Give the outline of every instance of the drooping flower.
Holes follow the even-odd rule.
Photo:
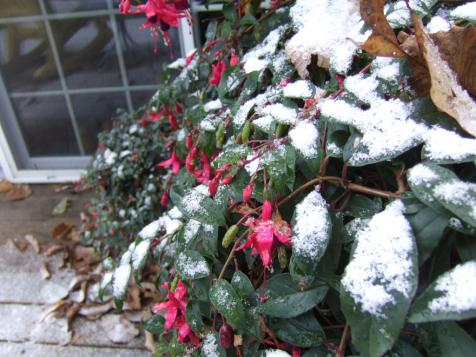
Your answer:
[[[221,80],[222,75],[226,68],[226,63],[224,59],[222,59],[216,64],[212,65],[212,77],[209,79],[209,83],[214,86],[218,86]]]
[[[170,158],[157,164],[156,166],[159,167],[167,168],[168,167],[172,167],[172,170],[173,174],[177,175],[179,171],[182,164],[182,162],[178,156],[175,149],[174,150]]]
[[[236,54],[234,49],[231,50],[230,61],[230,66],[232,67],[238,64],[239,62],[239,58]]]
[[[272,203],[268,200],[265,199],[262,210],[261,219],[249,218],[244,224],[252,229],[252,233],[248,238],[244,244],[237,248],[237,251],[252,247],[252,255],[259,254],[264,267],[269,269],[271,266],[274,252],[279,243],[289,246],[291,245],[291,229],[288,223],[280,219],[272,220],[273,210]]]
[[[243,189],[242,197],[244,202],[248,202],[250,200],[253,193],[254,187],[254,181],[255,180],[251,179],[247,186]]]
[[[154,313],[158,313],[166,309],[164,328],[167,330],[172,328],[178,330],[178,341],[185,343],[191,341],[194,345],[198,346],[200,342],[198,338],[191,329],[186,319],[186,309],[188,302],[187,289],[185,285],[182,281],[178,281],[175,291],[171,291],[167,283],[164,283],[161,287],[167,290],[167,300],[153,306],[151,311]]]

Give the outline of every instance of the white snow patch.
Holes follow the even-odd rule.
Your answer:
[[[297,206],[295,212],[295,223],[293,227],[292,244],[293,252],[301,256],[312,259],[319,258],[324,252],[327,246],[331,228],[329,215],[327,209],[326,201],[322,197],[317,191],[312,191]]]
[[[184,228],[184,240],[187,245],[197,234],[201,226],[201,223],[195,220],[191,219],[187,223]]]
[[[415,264],[412,258],[412,253],[416,250],[413,234],[410,226],[403,214],[405,207],[399,199],[387,205],[385,210],[373,216],[366,227],[357,234],[357,244],[352,259],[346,268],[342,283],[343,288],[348,291],[354,301],[360,305],[362,310],[380,318],[385,318],[383,311],[386,305],[397,303],[391,293],[398,293],[408,298],[412,298],[415,291],[413,283]]]
[[[476,295],[472,289],[476,284],[476,261],[470,261],[463,264],[457,265],[456,267],[440,276],[436,281],[435,290],[443,293],[443,295],[430,301],[428,306],[432,312],[454,312],[461,313],[470,310],[476,310]]]
[[[457,19],[462,19],[470,21],[476,22],[476,1],[473,1],[457,7],[450,12],[450,16]]]
[[[108,148],[106,148],[103,154],[103,157],[106,164],[111,166],[112,165],[114,164],[118,155],[114,152],[112,151]]]
[[[472,139],[464,138],[454,132],[438,127],[434,127],[427,133],[424,147],[425,151],[425,156],[431,160],[450,160],[461,161],[476,156],[476,139]]]
[[[446,32],[450,30],[451,26],[451,25],[448,21],[443,18],[439,16],[434,16],[426,26],[427,31],[430,33],[442,32]]]
[[[135,270],[139,269],[147,255],[151,244],[151,240],[143,240],[138,244],[136,245],[134,250],[132,254],[132,266],[134,270]]]
[[[209,112],[213,110],[217,110],[222,108],[222,104],[220,100],[221,99],[215,99],[217,100],[210,101],[204,104],[203,107],[205,112]]]
[[[377,57],[372,63],[372,65],[375,69],[376,77],[386,81],[391,82],[397,81],[400,74],[400,65],[398,61],[394,59],[390,58],[382,57]]]
[[[128,282],[131,275],[132,269],[130,264],[124,264],[115,269],[113,279],[113,296],[116,298],[123,298],[127,291]]]
[[[287,351],[279,350],[266,350],[266,352],[265,357],[291,357],[291,355],[286,352]]]
[[[390,3],[387,3],[384,8],[384,11],[386,15],[387,20],[393,29],[405,27],[411,24],[411,17],[410,12],[407,7],[405,1],[401,0],[393,4],[392,10],[390,13]]]
[[[261,109],[260,113],[266,116],[270,116],[274,118],[278,122],[284,124],[294,124],[297,119],[297,110],[286,106],[280,103],[268,105]]]
[[[260,164],[260,160],[259,158],[250,162],[244,166],[245,169],[250,176],[252,176],[259,170]],[[251,154],[246,157],[246,160],[250,160],[256,155],[256,151],[255,153]]]
[[[273,117],[270,115],[264,115],[252,121],[253,125],[266,132],[268,132],[270,131],[272,126],[275,121],[274,117]]]
[[[217,339],[215,335],[211,333],[208,333],[204,338],[202,342],[202,344],[201,351],[203,356],[210,357],[219,357],[220,355],[218,351],[218,343]]]
[[[313,123],[309,121],[300,121],[289,133],[289,137],[293,146],[305,157],[310,159],[317,157],[318,153],[318,147],[319,133],[317,129]]]
[[[186,66],[186,59],[184,58],[178,58],[167,66],[170,69],[178,69],[182,68]]]
[[[409,172],[408,178],[409,182],[415,185],[420,185],[424,184],[428,187],[430,187],[433,180],[438,179],[438,175],[429,167],[422,164],[418,164],[412,168]]]
[[[205,261],[198,262],[193,260],[186,254],[182,252],[178,255],[177,259],[176,264],[181,266],[183,275],[187,278],[192,279],[199,274],[206,274],[206,275],[210,274],[210,270],[208,266]]]
[[[302,61],[305,66],[299,66],[298,71],[302,77],[306,77],[308,73],[305,67],[309,63],[313,54],[319,54],[318,64],[322,67],[331,67],[340,73],[345,73],[350,67],[354,54],[358,48],[358,44],[366,41],[371,31],[362,34],[360,30],[364,25],[360,15],[358,0],[343,0],[339,1],[319,0],[297,0],[295,5],[291,9],[290,14],[297,32],[286,44],[286,50],[290,58],[297,64]]]
[[[312,97],[313,93],[313,85],[310,81],[304,80],[298,80],[298,81],[291,83],[287,84],[283,89],[283,95],[284,97],[295,98],[308,98]]]
[[[409,5],[411,9],[421,14],[426,15],[428,14],[431,9],[431,7],[437,2],[434,0],[409,0]]]
[[[476,184],[468,182],[461,181],[458,179],[454,179],[450,181],[442,183],[436,186],[433,191],[437,199],[446,203],[451,204],[470,206],[471,210],[468,212],[471,217],[476,220]]]

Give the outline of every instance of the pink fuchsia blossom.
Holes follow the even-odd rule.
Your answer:
[[[198,338],[191,329],[186,319],[186,309],[188,302],[187,289],[185,285],[182,281],[179,281],[174,291],[170,291],[168,284],[164,283],[161,287],[167,290],[167,300],[152,306],[152,313],[158,313],[166,309],[164,328],[167,330],[172,328],[178,330],[178,341],[186,343],[190,341],[197,346],[201,343]]]
[[[178,156],[176,152],[176,150],[174,150],[170,158],[157,164],[156,166],[165,168],[172,167],[172,171],[174,175],[177,175],[179,171],[182,164],[182,162]]]
[[[252,255],[259,254],[264,267],[270,269],[274,253],[279,243],[287,246],[291,246],[291,229],[288,223],[280,219],[272,220],[273,210],[272,203],[266,199],[263,205],[261,219],[250,218],[245,223],[252,231],[252,233],[248,238],[244,244],[237,248],[237,251],[249,248],[252,248]]]
[[[224,59],[222,59],[216,64],[212,65],[212,76],[209,80],[209,83],[214,86],[218,86],[221,80],[222,75],[223,73],[226,69],[226,63]]]

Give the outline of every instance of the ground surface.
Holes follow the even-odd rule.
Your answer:
[[[7,201],[4,194],[0,195],[0,356],[56,357],[93,356],[151,356],[143,348],[144,344],[143,337],[137,338],[126,345],[118,345],[109,341],[101,324],[106,315],[95,321],[90,321],[83,318],[76,318],[73,323],[74,341],[69,345],[70,336],[66,330],[66,320],[49,317],[42,319],[45,309],[52,303],[63,297],[75,275],[70,268],[60,269],[60,256],[53,256],[49,261],[52,277],[48,280],[42,279],[40,271],[45,257],[35,252],[31,246],[22,253],[16,249],[9,239],[23,239],[26,234],[31,234],[43,244],[51,240],[51,230],[57,224],[62,222],[75,224],[79,223],[79,213],[87,199],[88,194],[73,195],[68,193],[55,193],[51,186],[33,185],[33,195],[23,201],[11,202]],[[51,212],[55,206],[64,196],[71,197],[72,205],[62,216],[53,216]]]

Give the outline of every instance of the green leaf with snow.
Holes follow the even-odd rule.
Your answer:
[[[206,277],[210,275],[210,269],[206,260],[198,252],[189,250],[185,250],[178,255],[176,259],[175,264],[177,271],[181,276],[182,278],[189,279],[198,279]]]
[[[260,164],[264,167],[272,185],[272,186],[277,192],[282,193],[286,192],[286,189],[292,190],[293,188],[295,177],[295,165],[296,157],[294,149],[288,145],[281,145],[262,156]]]
[[[416,290],[418,279],[418,270],[415,240],[409,224],[403,214],[405,205],[400,201],[394,201],[386,207],[384,211],[373,216],[366,227],[358,232],[354,249],[341,282],[342,286],[340,298],[342,310],[351,328],[352,338],[356,346],[361,353],[370,357],[379,356],[390,349],[396,341],[405,322],[405,317]]]
[[[418,323],[443,320],[459,320],[472,318],[476,317],[476,295],[470,287],[476,286],[476,261],[473,260],[459,265],[438,277],[415,301],[409,313],[409,322]]]
[[[219,344],[219,337],[217,333],[207,333],[204,337],[201,344],[201,357],[227,357],[226,350]]]
[[[311,312],[292,318],[282,319],[270,319],[270,325],[271,329],[276,332],[278,338],[295,346],[304,347],[312,347],[321,345],[326,338],[324,331],[317,320]]]
[[[222,152],[213,160],[212,165],[213,169],[217,169],[221,167],[226,164],[230,164],[235,165],[241,160],[246,158],[247,156],[251,154],[251,150],[248,146],[244,145],[239,145],[233,144],[227,146],[223,148]]]
[[[129,280],[132,273],[132,268],[130,264],[126,263],[127,264],[122,264],[114,270],[112,281],[112,292],[116,307],[119,311],[122,309],[123,302],[127,294]]]
[[[225,218],[221,209],[214,200],[207,195],[201,192],[196,188],[186,191],[180,202],[177,202],[177,206],[184,215],[189,218],[204,224],[219,225],[223,225],[225,222]],[[208,190],[208,189],[205,185],[203,189]]]
[[[240,271],[236,271],[233,275],[231,282],[231,284],[240,297],[242,298],[245,304],[252,306],[256,305],[257,301],[257,295],[253,286],[251,282],[248,277],[244,273]]]
[[[215,282],[210,289],[209,296],[211,302],[218,311],[218,312],[224,316],[228,323],[234,327],[239,327],[243,328],[246,324],[246,316],[244,307],[238,294],[231,284],[225,280],[222,279]]]
[[[143,240],[136,243],[134,249],[132,253],[132,267],[134,271],[137,271],[143,268],[149,254],[149,250],[151,245],[151,240]]]
[[[327,203],[317,191],[312,191],[297,205],[295,210],[292,224],[293,230],[292,240],[293,264],[300,268],[298,276],[293,275],[294,270],[290,271],[295,281],[300,281],[302,275],[308,275],[310,278],[305,280],[311,280],[315,274],[315,270],[321,258],[324,254],[330,239],[332,227],[331,222],[327,208]]]

